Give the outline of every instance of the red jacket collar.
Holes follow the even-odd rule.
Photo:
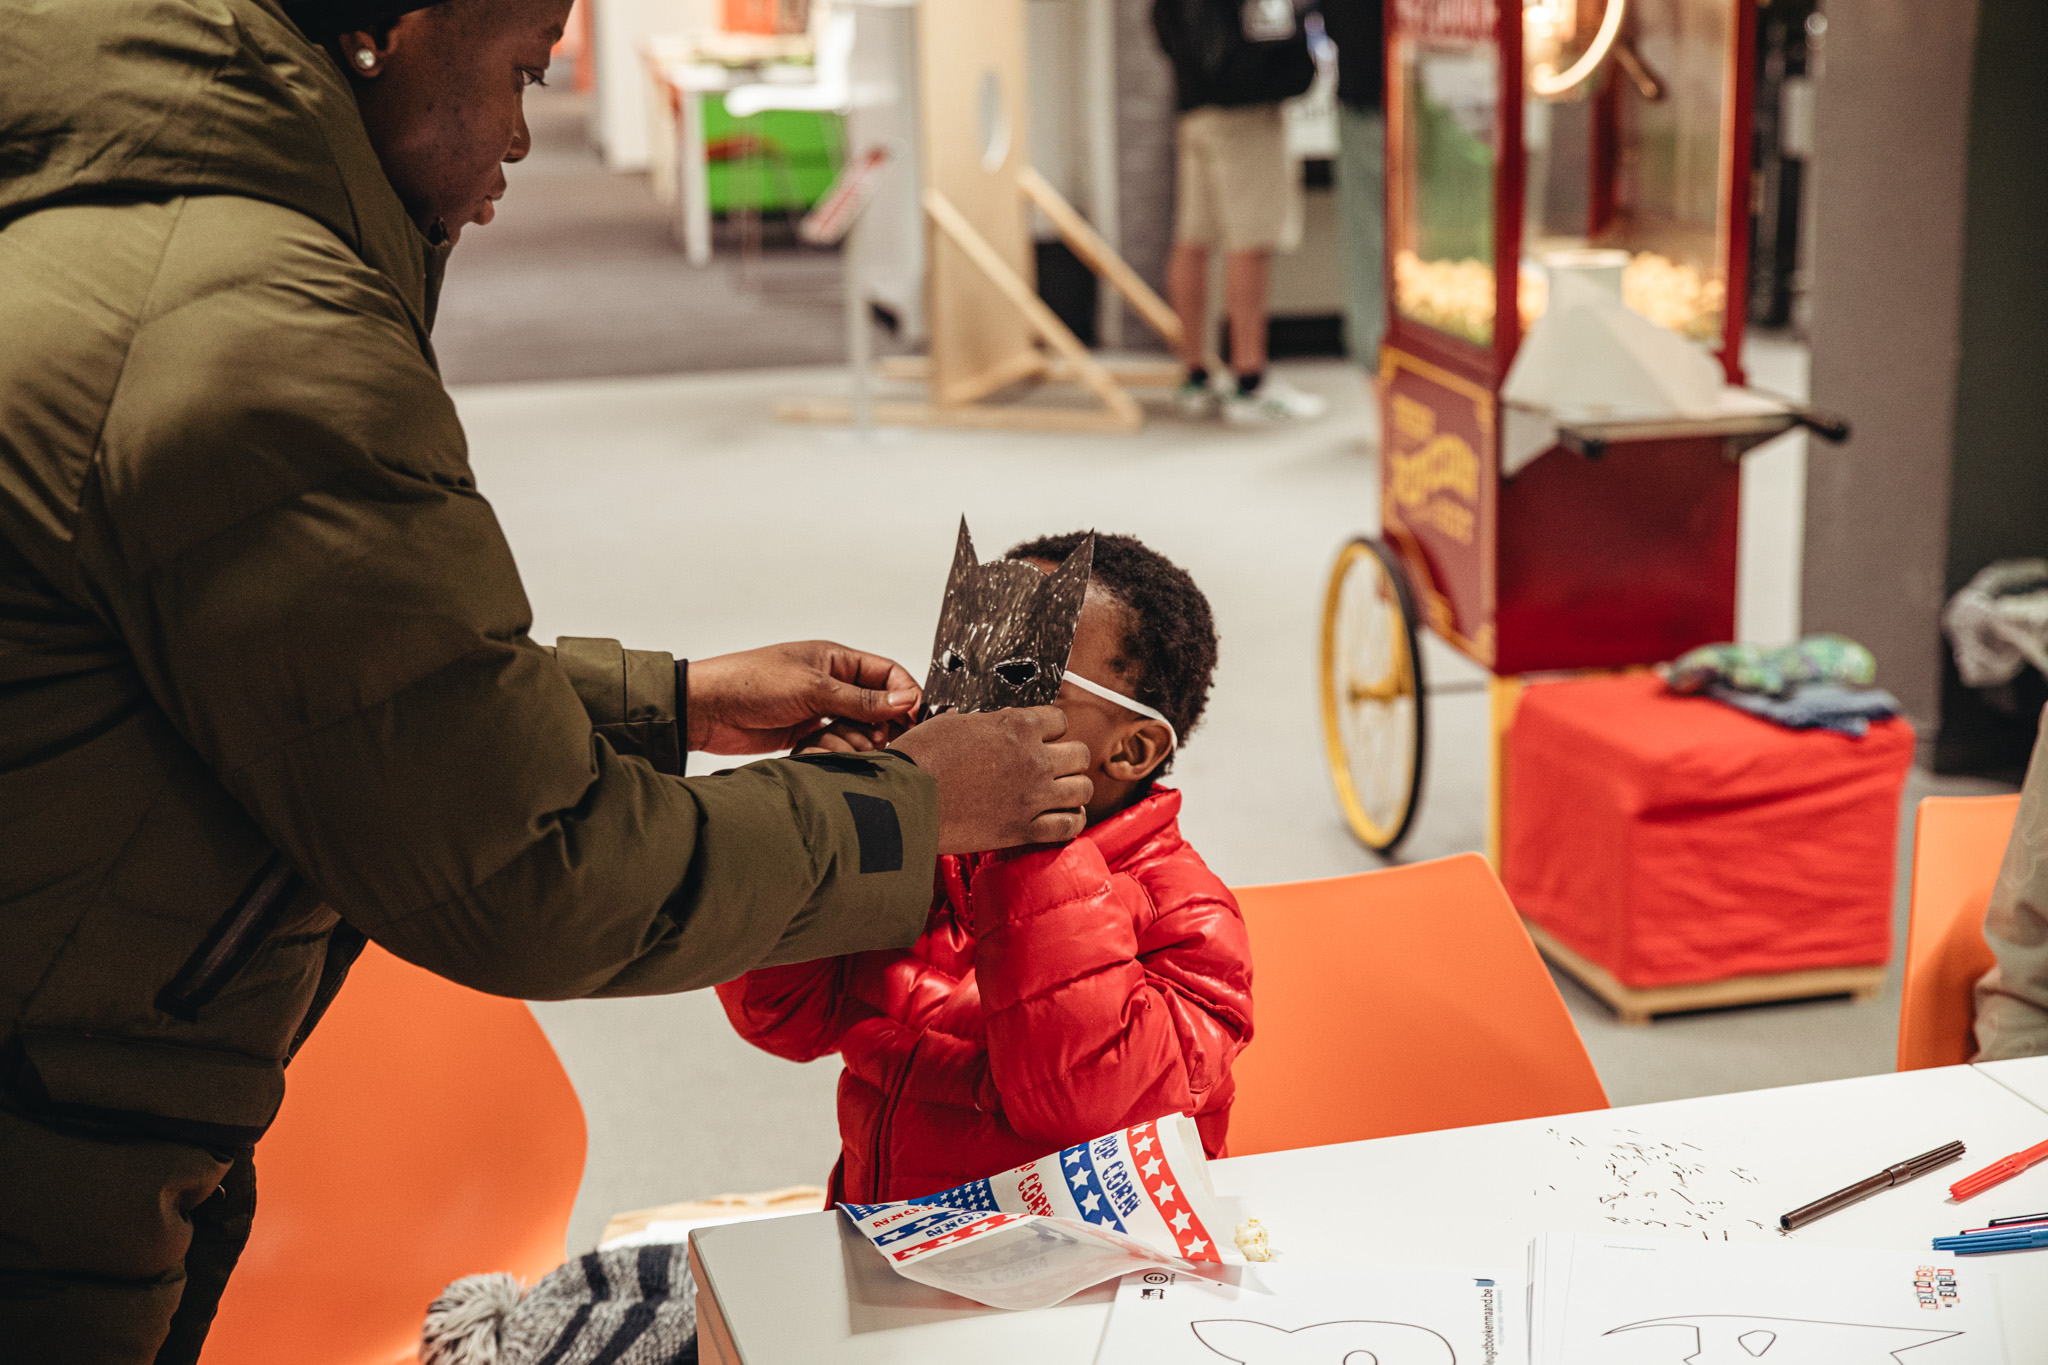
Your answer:
[[[1151,793],[1130,806],[1086,828],[1080,837],[1096,844],[1107,865],[1115,869],[1145,843],[1177,820],[1182,798],[1179,790],[1155,786]],[[971,868],[986,859],[1013,856],[1025,850],[1000,850],[993,853],[942,856],[938,861],[936,881],[939,894],[959,905],[966,904],[966,879]]]
[[[1156,786],[1151,793],[1133,804],[1087,828],[1081,836],[1096,843],[1109,867],[1114,868],[1130,856],[1145,842],[1177,820],[1183,797],[1178,790]]]

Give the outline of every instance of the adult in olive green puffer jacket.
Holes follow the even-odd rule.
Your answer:
[[[276,0],[0,0],[0,1355],[10,1362],[191,1360],[252,1216],[250,1149],[279,1108],[287,1063],[365,939],[476,989],[536,999],[705,987],[754,967],[911,942],[926,919],[935,854],[1073,835],[1088,791],[1082,746],[1059,743],[1056,711],[939,718],[866,755],[761,762],[717,778],[677,777],[685,746],[757,753],[833,713],[880,725],[917,703],[903,670],[834,645],[793,646],[678,667],[601,640],[529,641],[529,605],[433,364],[428,332],[441,259],[464,222],[484,221],[525,141],[517,91],[558,34],[569,0],[290,0],[297,25]]]

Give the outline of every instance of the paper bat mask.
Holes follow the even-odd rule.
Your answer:
[[[1904,1365],[1908,1354],[1915,1349],[1959,1334],[1953,1331],[1737,1315],[1686,1315],[1649,1320],[1611,1329],[1608,1334],[1670,1328],[1680,1329],[1684,1335],[1666,1355],[1653,1358],[1696,1365],[1768,1365],[1825,1362],[1829,1365]]]
[[[948,708],[968,712],[1050,704],[1062,682],[1091,571],[1094,538],[1087,539],[1049,576],[1020,561],[979,562],[963,517],[934,642],[931,668],[924,687],[926,716]]]
[[[1197,1339],[1220,1357],[1246,1365],[1349,1365],[1366,1359],[1380,1365],[1456,1365],[1456,1354],[1442,1335],[1420,1326],[1386,1321],[1352,1320],[1323,1323],[1291,1330],[1252,1320],[1206,1320],[1189,1324]]]

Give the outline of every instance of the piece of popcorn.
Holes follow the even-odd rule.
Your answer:
[[[1253,1218],[1237,1226],[1235,1233],[1235,1243],[1248,1262],[1269,1262],[1272,1258],[1267,1231],[1257,1219]]]

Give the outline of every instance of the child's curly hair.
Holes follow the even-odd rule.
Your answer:
[[[1165,714],[1183,743],[1195,729],[1205,709],[1219,649],[1210,604],[1188,573],[1132,536],[1096,533],[1090,581],[1125,607],[1124,640],[1113,664],[1130,683],[1131,696]],[[1088,538],[1089,531],[1037,538],[1011,547],[1005,558],[1062,562]],[[1151,776],[1158,777],[1169,771],[1173,754]]]

